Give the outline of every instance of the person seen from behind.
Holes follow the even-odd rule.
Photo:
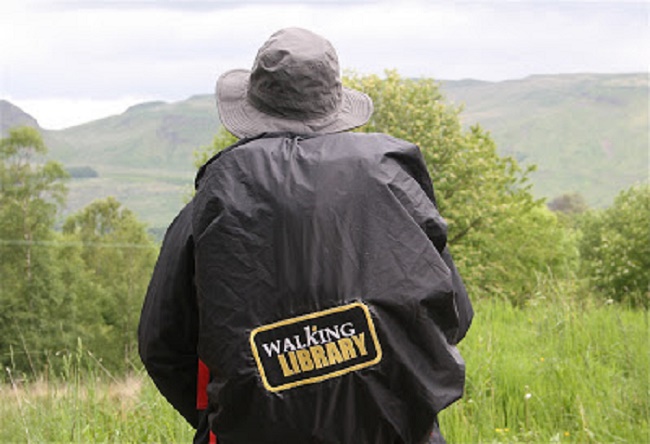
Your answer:
[[[373,103],[366,94],[342,86],[337,54],[329,40],[302,28],[285,28],[273,34],[259,50],[251,70],[232,70],[217,79],[216,97],[221,123],[240,140],[211,158],[196,174],[196,194],[168,228],[143,306],[138,333],[141,359],[158,389],[196,430],[195,442],[228,444],[285,443],[443,443],[437,420],[438,413],[462,396],[465,382],[465,365],[455,346],[465,336],[473,316],[472,306],[447,246],[447,225],[437,210],[433,186],[418,146],[382,133],[369,134],[350,132],[372,118]]]

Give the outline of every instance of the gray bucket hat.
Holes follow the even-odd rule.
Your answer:
[[[297,28],[287,28],[274,33],[258,51],[252,70],[230,70],[219,77],[216,87],[216,97],[220,120],[227,130],[239,138],[254,136],[263,132],[286,131],[302,134],[339,132],[360,126],[368,121],[373,111],[372,100],[366,94],[342,86],[338,59],[335,49],[328,40],[308,30]]]

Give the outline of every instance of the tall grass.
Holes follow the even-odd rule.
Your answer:
[[[107,373],[88,351],[80,345],[74,352],[60,355],[63,369],[59,374],[43,373],[35,380],[14,374],[11,369],[5,369],[7,382],[0,386],[0,443],[27,442],[40,443],[63,442],[86,443],[109,442],[192,442],[193,430],[161,396],[148,378],[140,371],[118,379]]]
[[[440,419],[442,431],[450,443],[509,442],[565,442],[569,443],[612,442],[649,443],[649,336],[647,311],[633,310],[614,304],[599,304],[562,297],[564,289],[557,287],[541,293],[526,307],[515,308],[505,301],[480,301],[475,304],[476,318],[468,336],[460,347],[467,364],[467,387],[465,397],[442,413]],[[191,442],[193,431],[158,393],[152,383],[141,371],[116,379],[106,374],[80,345],[77,350],[60,358],[66,361],[58,374],[43,374],[36,380],[27,381],[6,368],[5,383],[0,388],[0,442]]]
[[[650,377],[648,311],[634,310],[608,303],[596,304],[589,299],[581,302],[571,299],[571,289],[547,288],[548,294],[541,294],[525,308],[517,309],[505,302],[483,301],[476,306],[476,317],[469,335],[459,346],[467,364],[466,396],[441,414],[441,428],[450,442],[607,442],[650,443],[649,420],[650,416],[649,389]]]

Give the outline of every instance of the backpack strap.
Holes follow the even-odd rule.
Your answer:
[[[209,369],[201,359],[198,360],[197,381],[197,385],[196,408],[199,410],[204,410],[208,407],[207,387],[209,382],[210,376]]]
[[[210,379],[210,371],[203,361],[199,358],[198,362],[197,375],[197,385],[196,408],[199,410],[205,410],[208,406],[207,386],[208,386]],[[215,434],[210,429],[209,436],[209,444],[217,444],[217,439]]]

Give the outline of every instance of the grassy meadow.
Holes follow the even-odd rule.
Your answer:
[[[648,318],[647,311],[626,309],[612,304],[597,306],[550,302],[542,299],[523,309],[516,309],[505,303],[488,302],[478,304],[476,321],[461,348],[468,368],[465,397],[441,414],[441,425],[450,443],[504,442],[647,443],[650,439]]]
[[[468,365],[466,396],[441,414],[440,422],[449,443],[515,442],[618,443],[650,443],[649,428],[650,405],[649,394],[648,312],[641,310],[633,310],[614,304],[562,299],[562,288],[554,288],[552,298],[539,293],[525,308],[516,308],[502,301],[479,301],[475,304],[476,317],[470,333],[460,347]],[[5,384],[0,386],[0,442],[191,442],[193,431],[158,393],[152,383],[141,370],[135,368],[130,376],[116,378],[104,371],[92,355],[80,345],[77,350],[57,357],[64,361],[59,374],[43,374],[34,380],[5,369]]]

